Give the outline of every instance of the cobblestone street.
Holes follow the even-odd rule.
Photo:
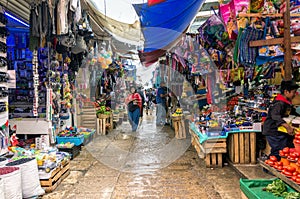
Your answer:
[[[205,167],[204,161],[199,158],[195,150],[190,144],[190,139],[189,134],[187,139],[178,140],[174,138],[174,131],[168,126],[157,128],[152,118],[148,115],[144,120],[138,132],[134,134],[129,131],[129,124],[124,123],[105,136],[98,135],[93,142],[84,147],[79,155],[75,159],[71,161],[71,173],[58,187],[55,191],[44,196],[43,199],[63,199],[67,198],[72,199],[87,199],[148,198],[188,198],[203,199],[207,198],[214,199],[222,198],[223,199],[241,198],[239,186],[239,175],[230,167],[226,165],[222,168],[213,169]]]

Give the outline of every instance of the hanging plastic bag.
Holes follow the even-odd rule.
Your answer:
[[[226,46],[231,42],[229,39],[228,33],[221,19],[215,14],[211,16],[210,16],[205,23],[200,26],[198,30],[200,35],[202,38],[207,44],[208,45],[212,47],[222,49]]]
[[[230,39],[235,39],[237,38],[237,34],[238,30],[237,29],[236,16],[234,4],[234,2],[233,0],[226,4],[221,4],[219,8],[219,11],[220,15],[224,22]]]
[[[83,36],[77,35],[76,38],[76,44],[75,46],[71,48],[71,52],[74,54],[77,54],[82,52],[87,51],[87,46]]]

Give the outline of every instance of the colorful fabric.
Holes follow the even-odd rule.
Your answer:
[[[255,60],[258,54],[258,48],[256,47],[251,47],[249,46],[249,42],[254,40],[258,40],[262,39],[263,35],[263,31],[261,30],[259,30],[249,26],[245,29],[244,30],[242,33],[239,45],[239,51],[240,49],[239,56],[239,62],[244,65],[253,66],[256,64],[256,60]]]

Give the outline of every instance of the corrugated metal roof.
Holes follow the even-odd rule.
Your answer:
[[[30,4],[28,4],[32,1],[28,0],[0,0],[0,4],[8,11],[14,15],[17,16],[24,21],[24,22],[29,23],[30,11]]]

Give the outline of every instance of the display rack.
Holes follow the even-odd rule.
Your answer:
[[[261,160],[259,160],[259,162],[261,166],[269,171],[274,175],[282,180],[287,184],[289,185],[297,191],[300,192],[300,186],[296,183],[284,175],[282,174],[274,168],[273,168],[270,166],[266,164]]]
[[[0,103],[5,103],[1,105],[3,106],[1,113],[0,111],[0,146],[0,155],[2,155],[8,152],[9,129],[8,126],[8,98],[7,94],[8,90],[8,85],[7,80],[8,82],[7,76],[8,78],[7,69],[7,61],[5,66],[2,61],[2,63],[3,64],[0,68],[0,72],[5,76],[2,76],[2,79],[0,83]],[[4,43],[3,49],[0,50],[0,55],[3,60],[1,61],[5,60],[7,58],[6,51],[7,47],[6,42],[6,36],[1,34],[0,41],[3,45]],[[0,28],[2,29],[6,29],[6,24],[4,24],[0,22]],[[4,15],[4,11],[2,7],[0,7],[0,15]]]

